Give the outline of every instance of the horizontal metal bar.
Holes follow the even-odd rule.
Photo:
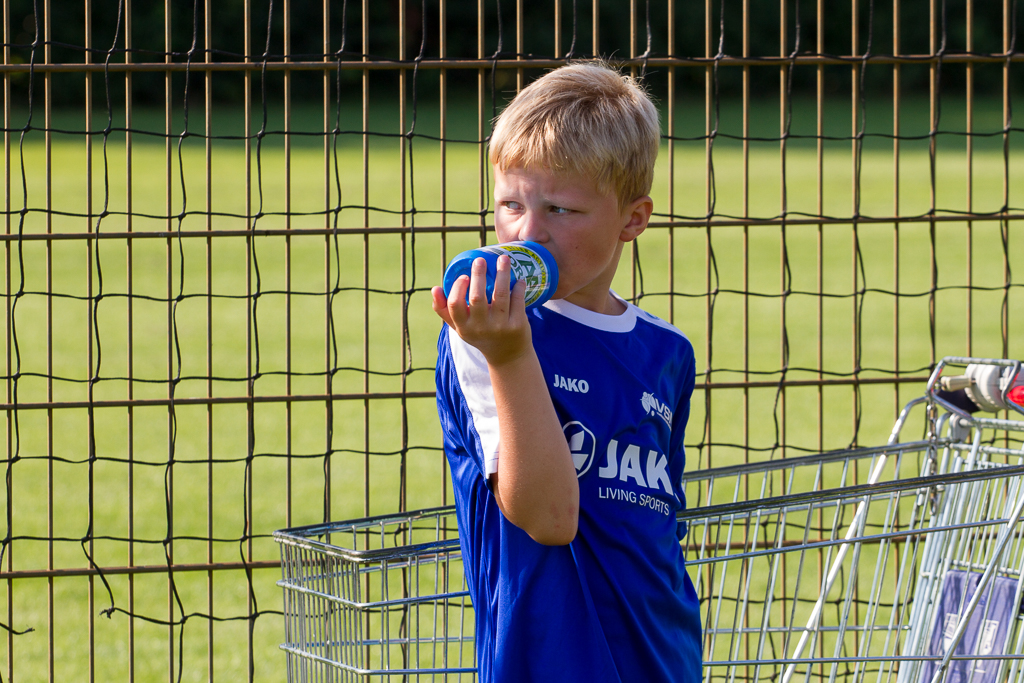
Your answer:
[[[809,455],[777,459],[765,462],[750,462],[713,468],[699,469],[685,472],[680,480],[684,483],[708,481],[739,475],[766,475],[771,472],[783,469],[805,468],[810,465],[820,465],[833,462],[851,462],[875,457],[882,454],[912,453],[922,451],[930,447],[944,447],[949,441],[938,438],[933,440],[921,440],[909,442],[899,442],[881,446],[834,450]]]
[[[477,667],[467,668],[452,667],[407,669],[395,668],[369,669],[361,668],[317,655],[290,644],[282,644],[279,648],[295,655],[330,665],[342,670],[362,677],[371,675],[389,677],[399,675],[433,675],[440,674],[477,673]],[[450,642],[447,638],[440,642]],[[458,642],[462,642],[463,638],[458,638]]]
[[[57,73],[152,72],[256,72],[263,71],[386,70],[391,71],[417,69],[476,70],[484,68],[510,69],[529,68],[554,68],[565,64],[567,60],[550,58],[448,59],[397,60],[376,59],[318,60],[284,61],[284,57],[275,57],[274,61],[259,60],[230,62],[186,61],[169,62],[47,63],[37,64],[25,63],[0,65],[0,73],[25,73],[31,71]],[[1016,62],[1024,61],[1024,52],[1005,53],[949,53],[898,55],[828,55],[804,54],[791,56],[740,57],[727,55],[715,57],[657,57],[610,60],[617,67],[707,67],[712,65],[725,66],[837,65],[878,64],[976,64]]]
[[[768,218],[736,218],[696,219],[665,221],[652,221],[648,223],[648,228],[687,228],[761,226],[777,226],[783,224],[790,226],[806,225],[811,226],[836,224],[847,225],[854,223],[861,225],[868,224],[889,224],[982,221],[1015,221],[1024,219],[1024,213],[1000,213],[979,214],[971,213],[901,216],[852,216],[844,217],[822,216],[780,216]]]
[[[812,664],[865,663],[915,662],[941,662],[944,655],[888,655],[886,656],[848,656],[793,658],[765,658],[753,660],[745,659],[703,661],[703,667],[738,666],[757,666],[791,664],[814,665]],[[1024,654],[994,654],[988,655],[968,654],[958,655],[949,656],[951,661],[984,661],[1024,660]],[[794,631],[805,631],[805,627],[793,628]]]
[[[316,597],[362,612],[394,607],[406,607],[417,604],[455,600],[469,597],[469,590],[463,590],[427,595],[418,595],[410,597],[384,599],[379,601],[357,602],[338,595],[334,595],[306,587],[293,581],[297,579],[278,580],[276,585],[285,590]]]
[[[695,383],[695,390],[712,389],[774,388],[783,387],[847,386],[852,385],[895,384],[922,383],[927,381],[928,377],[916,376],[902,376],[898,377],[876,377],[868,378],[846,377],[819,379],[772,381],[774,380],[751,381]]]
[[[420,543],[362,550],[335,545],[306,536],[296,535],[304,533],[301,528],[296,530],[282,530],[274,533],[275,541],[293,548],[339,559],[350,564],[363,565],[360,573],[376,573],[399,568],[413,570],[419,567],[438,566],[452,560],[459,559],[460,546],[457,536],[450,538]],[[324,525],[313,525],[312,529],[324,528]],[[339,536],[347,533],[340,530]],[[450,530],[456,534],[458,530]]]
[[[298,228],[286,229],[256,229],[106,232],[44,233],[0,233],[0,242],[82,240],[119,240],[261,236],[266,237],[284,236],[365,235],[447,233],[476,233],[493,230],[493,225],[453,225],[445,226],[432,225],[411,227]],[[948,215],[888,216],[876,217],[798,217],[688,219],[665,221],[651,221],[647,228],[696,228],[719,227],[800,226],[867,224],[890,224],[980,221],[1024,221],[1024,213],[966,214]],[[74,217],[95,219],[100,217],[81,214]],[[236,216],[243,219],[251,219],[254,217]]]
[[[820,536],[812,539],[795,539],[785,540],[780,543],[767,540],[756,541],[753,545],[746,543],[745,539],[728,542],[703,543],[697,542],[692,542],[688,544],[680,543],[680,547],[684,552],[715,551],[731,551],[735,549],[740,551],[755,550],[764,550],[796,547],[811,543],[828,543],[829,539]],[[717,555],[712,558],[705,558],[703,563],[707,564],[714,560],[723,561],[731,560],[735,557],[731,555]],[[700,524],[690,520],[690,528],[703,528]],[[698,560],[688,560],[687,565],[694,564]],[[740,522],[736,522],[736,528],[740,528],[744,525]]]
[[[274,532],[275,540],[298,537],[308,538],[332,534],[341,534],[356,533],[362,535],[369,533],[371,537],[382,528],[398,525],[408,525],[418,522],[423,522],[427,525],[419,528],[428,528],[443,518],[453,518],[455,514],[455,505],[445,505],[436,507],[378,515],[351,520],[332,521],[278,530]],[[442,532],[455,531],[457,527],[448,527],[447,524],[433,527]]]
[[[806,625],[774,626],[738,627],[710,628],[702,630],[705,635],[715,634],[720,635],[746,635],[766,633],[803,633],[806,629]],[[819,625],[814,628],[819,633],[837,633],[841,631],[849,633],[869,633],[883,631],[890,631],[889,625],[856,625],[847,623],[843,626],[833,626]],[[894,626],[894,629],[901,631],[909,631],[911,627],[907,625]]]
[[[677,514],[679,520],[722,518],[749,513],[755,511],[773,514],[799,506],[804,503],[811,504],[827,501],[829,505],[852,505],[858,503],[860,498],[871,496],[885,498],[884,494],[901,493],[911,493],[918,489],[926,489],[939,485],[948,485],[1004,478],[1024,476],[1024,465],[1007,465],[996,468],[927,475],[883,482],[846,485],[841,488],[810,491],[690,508]]]
[[[0,403],[0,411],[16,411],[32,410],[146,407],[230,404],[311,402],[324,401],[351,401],[414,398],[435,398],[435,391],[410,391],[406,392],[374,392],[335,394],[251,396],[202,397],[77,401],[61,401],[10,403]],[[927,377],[914,376],[861,378],[850,377],[800,380],[738,382],[715,382],[695,384],[695,390],[831,386],[920,383],[927,381]]]
[[[1005,523],[1006,519],[1001,518],[939,527],[927,527],[914,530],[888,532],[849,538],[838,537],[825,540],[798,542],[792,545],[782,544],[768,544],[759,550],[753,549],[726,555],[698,558],[687,560],[687,565],[695,567],[722,562],[733,562],[784,554],[791,548],[800,548],[800,553],[855,543],[861,545],[877,545],[887,541],[896,544],[918,537],[925,537],[932,534],[994,526]],[[829,501],[827,507],[834,507],[836,501]],[[780,513],[776,510],[770,512],[768,516]],[[785,512],[793,512],[792,508],[786,508]],[[683,519],[683,514],[679,514],[676,519]],[[695,526],[702,529],[698,521]],[[737,520],[737,526],[743,523]]]
[[[105,240],[167,239],[186,238],[234,237],[260,236],[265,237],[281,236],[370,235],[425,233],[457,233],[462,232],[477,233],[483,230],[490,230],[493,226],[476,226],[373,227],[355,228],[323,228],[204,230],[160,231],[108,232],[1,234],[0,242],[13,241]],[[254,217],[237,216],[237,218],[250,220]],[[91,215],[92,220],[99,217]],[[160,217],[163,221],[168,217]]]
[[[1024,421],[992,418],[973,418],[973,422],[974,426],[999,430],[1024,431]]]
[[[1017,449],[981,445],[978,450],[980,452],[992,455],[1003,455],[1020,457],[1024,455],[1024,447]],[[965,446],[962,450],[970,450],[970,446],[967,444],[953,444],[953,447],[960,449],[961,446]]]
[[[947,365],[952,365],[967,366],[974,364],[992,365],[1002,367],[1014,367],[1019,361],[1012,359],[954,356],[947,356],[942,359],[942,362]]]
[[[423,636],[397,636],[392,634],[379,637],[360,637],[356,636],[342,640],[337,637],[322,638],[304,641],[303,645],[320,649],[327,647],[339,648],[343,646],[351,649],[366,647],[377,648],[397,645],[404,646],[431,646],[443,644],[450,645],[458,643],[472,644],[476,638],[472,635],[451,635],[445,634],[438,636],[427,635]],[[464,611],[468,613],[468,609],[460,605],[448,605],[444,611]],[[303,619],[299,614],[287,615],[293,619]],[[290,647],[297,646],[286,643]]]
[[[0,410],[18,410],[107,408],[179,406],[194,405],[277,403],[362,400],[375,399],[430,398],[435,398],[435,391],[410,391],[406,392],[379,392],[344,394],[251,396],[204,397],[113,400],[76,401],[62,402],[57,401],[33,403],[0,404]]]
[[[86,567],[76,568],[18,570],[0,572],[0,580],[13,579],[81,577],[102,575],[106,576],[163,573],[257,569],[269,569],[280,568],[282,562],[276,561],[256,561],[245,563],[240,562],[129,566],[93,568]]]

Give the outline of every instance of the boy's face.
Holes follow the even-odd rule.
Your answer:
[[[631,202],[620,210],[614,191],[601,192],[592,180],[575,174],[555,173],[545,168],[509,168],[504,171],[494,168],[495,228],[499,242],[527,240],[542,244],[552,253],[559,267],[559,283],[553,298],[561,298],[587,309],[606,314],[622,313],[622,304],[608,294],[624,242],[634,240],[645,228],[653,207],[650,197],[645,196]]]

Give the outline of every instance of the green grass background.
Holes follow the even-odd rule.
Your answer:
[[[122,400],[129,396],[129,348],[134,398],[167,398],[173,376],[175,397],[214,396],[244,397],[251,372],[253,394],[269,396],[292,394],[322,394],[330,366],[334,393],[432,391],[437,321],[429,306],[429,287],[439,281],[446,258],[478,243],[479,233],[372,234],[280,237],[142,238],[128,241],[11,241],[5,262],[12,348],[18,402],[86,401],[91,386],[95,400]],[[81,409],[23,410],[8,424],[11,560],[16,571],[48,567],[77,568],[89,565],[81,539],[92,538],[92,558],[101,567],[174,563],[238,561],[251,534],[254,559],[276,559],[272,530],[321,520],[346,518],[450,503],[433,398],[335,400],[329,417],[323,402],[269,403],[176,407],[173,422],[163,407]],[[627,250],[614,287],[686,331],[697,352],[698,381],[742,381],[745,358],[752,379],[778,381],[786,352],[790,379],[814,379],[818,362],[829,376],[849,376],[859,356],[861,377],[926,374],[933,355],[1002,356],[1001,319],[1006,298],[1010,356],[1021,357],[1023,234],[1010,222],[1006,246],[996,219],[972,223],[848,224],[697,228],[649,229],[637,246],[643,286]],[[166,573],[136,576],[133,605],[127,576],[108,577],[114,607],[157,621],[187,617],[183,631],[116,612],[108,619],[98,614],[112,603],[99,579],[55,577],[50,630],[47,579],[19,579],[0,595],[0,615],[12,614],[11,628],[33,632],[13,637],[9,663],[17,680],[47,680],[51,638],[55,680],[86,680],[91,665],[98,680],[128,679],[129,625],[133,623],[136,680],[171,680],[181,658],[185,682],[208,679],[208,589],[213,600],[213,668],[219,680],[244,680],[252,653],[256,680],[284,680],[281,618],[267,614],[247,623],[250,595],[260,610],[280,610],[277,570],[255,570],[250,583],[242,571],[202,572],[174,574],[178,598],[170,596]],[[695,393],[687,440],[689,468],[885,441],[899,405],[923,391],[921,384],[864,386],[858,398],[850,386],[788,389],[780,400],[776,388],[727,389]],[[212,147],[212,229],[362,227],[363,161],[359,136],[341,135],[325,160],[321,139],[297,141],[288,160],[279,136],[272,135],[248,156],[242,140],[217,140]],[[12,138],[11,231],[29,234],[127,231],[127,157],[123,133],[94,137],[91,166],[82,134],[54,134],[49,159],[40,130]],[[158,137],[135,135],[132,156],[132,231],[205,230],[205,152],[199,139],[173,140],[170,159]],[[443,218],[440,145],[417,136],[406,150],[405,201],[417,226],[479,224],[479,147],[471,143],[448,143]],[[748,214],[767,218],[789,212],[817,213],[817,164],[814,146],[796,139],[781,164],[778,141],[751,143]],[[691,138],[675,144],[673,182],[663,146],[653,192],[657,212],[692,218],[706,215],[705,141]],[[1020,206],[1022,165],[1015,132],[1007,165],[997,136],[978,141],[972,167],[974,212],[1002,209],[1006,173],[1010,206]],[[367,170],[370,227],[397,226],[402,205],[402,140],[371,136]],[[896,210],[892,141],[874,136],[865,143],[860,170],[860,215],[889,216]],[[927,138],[900,144],[898,212],[923,215],[933,203]],[[942,135],[934,167],[936,207],[947,212],[967,210],[967,160],[962,136]],[[854,165],[849,140],[825,144],[822,189],[825,215],[853,214]],[[716,215],[742,216],[744,160],[739,144],[722,137],[713,153]],[[778,111],[755,106],[754,134],[778,135]],[[397,107],[373,106],[371,130],[397,131]],[[703,135],[701,112],[686,111],[676,123],[680,137]],[[475,137],[474,111],[453,107],[456,137]],[[909,101],[904,112],[908,134],[918,134],[926,105]],[[829,131],[849,135],[848,107],[828,110]],[[883,132],[892,112],[872,103],[868,131]],[[794,112],[793,131],[813,132],[813,112],[803,105]],[[998,107],[979,106],[978,129],[999,128]],[[416,132],[437,133],[436,112],[423,104]],[[738,107],[723,108],[720,131],[737,134]],[[237,112],[218,113],[219,133],[237,132]],[[72,132],[84,125],[71,115],[58,114],[53,125]],[[135,126],[159,130],[159,116],[140,111]],[[343,130],[357,127],[355,108],[338,114]],[[304,111],[295,126],[315,130],[317,112]],[[85,218],[90,177],[94,215],[106,207],[110,216]],[[961,124],[955,103],[947,106],[948,131]],[[246,219],[246,174],[252,181],[252,220]],[[403,340],[403,288],[408,294],[408,340]],[[214,298],[207,297],[207,249]],[[291,195],[286,197],[284,176],[290,166]],[[819,239],[823,285],[818,293]],[[129,558],[128,530],[137,538]],[[281,112],[269,111],[269,131]],[[167,221],[167,175],[172,185]]]

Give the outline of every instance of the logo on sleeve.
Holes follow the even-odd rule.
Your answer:
[[[672,424],[672,412],[668,406],[662,403],[650,392],[644,392],[641,401],[643,407],[648,415],[655,414],[662,418],[671,429]]]
[[[594,460],[596,448],[596,440],[594,434],[580,422],[573,421],[563,425],[563,433],[567,440],[578,478],[586,473],[590,468]]]

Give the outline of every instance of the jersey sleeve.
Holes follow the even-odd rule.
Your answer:
[[[684,439],[690,413],[691,399],[695,384],[695,361],[692,347],[687,340],[678,352],[684,356],[680,358],[681,366],[678,371],[679,375],[679,389],[678,400],[673,415],[673,422],[670,440],[670,445],[673,479],[678,487],[680,504],[686,510],[685,489],[681,480],[686,464],[686,457]],[[677,536],[681,542],[688,530],[686,522],[680,522],[677,529]]]
[[[677,403],[673,412],[672,429],[670,446],[673,456],[683,460],[685,456],[683,442],[690,412],[691,399],[695,384],[695,362],[693,352],[689,342],[685,342],[677,352],[682,355],[678,369],[678,386]],[[682,467],[680,467],[680,477],[682,473]]]
[[[499,428],[495,401],[486,360],[478,350],[464,341],[446,325],[440,335],[438,345],[438,365],[436,375],[438,409],[445,435],[446,445],[461,446],[467,454],[475,459],[485,479],[497,471],[499,443]]]

